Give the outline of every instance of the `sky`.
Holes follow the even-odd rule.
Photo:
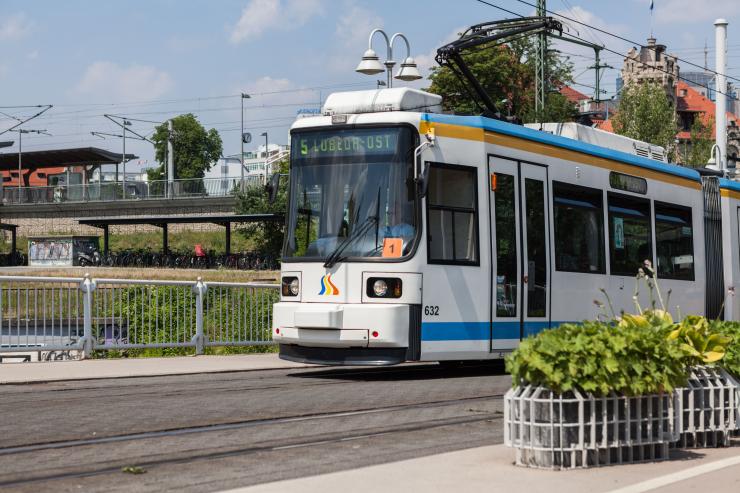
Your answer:
[[[255,137],[248,150],[263,142],[260,133],[267,132],[270,143],[288,144],[288,129],[300,108],[317,108],[330,92],[374,88],[378,77],[364,76],[353,71],[367,47],[369,31],[379,26],[389,33],[404,32],[411,44],[411,50],[425,78],[434,63],[435,50],[473,24],[514,16],[491,5],[522,15],[533,15],[532,0],[475,0],[128,0],[124,2],[81,0],[1,0],[0,13],[0,132],[10,127],[17,118],[34,114],[34,108],[7,108],[12,106],[51,104],[55,107],[22,128],[46,130],[52,135],[24,135],[23,150],[95,146],[121,152],[120,137],[97,138],[89,132],[121,133],[103,114],[115,114],[146,121],[133,121],[132,129],[144,136],[151,135],[155,124],[182,113],[193,112],[207,128],[217,128],[223,140],[225,156],[239,151],[241,92],[252,95],[244,104],[245,129]],[[698,70],[686,62],[704,65],[704,46],[707,42],[709,67],[714,68],[714,20],[721,16],[728,20],[728,76],[740,78],[740,8],[740,0],[656,0],[652,17],[649,8],[650,0],[547,0],[548,9],[573,20],[562,19],[568,33],[624,54],[633,44],[606,34],[610,33],[641,44],[651,33],[677,57],[682,71]],[[594,81],[592,51],[571,45],[555,45],[573,64],[578,90],[590,95]],[[612,96],[624,56],[603,51],[601,60],[616,68],[605,72],[601,86]],[[153,164],[153,149],[147,142],[127,140],[127,150],[141,157],[133,166]],[[396,60],[405,56],[405,47],[400,43],[393,47]],[[372,45],[382,58],[386,53],[379,36]],[[17,140],[16,133],[5,133],[0,140]],[[425,87],[426,80],[411,84],[399,82],[395,84]],[[18,152],[16,146],[3,152]]]

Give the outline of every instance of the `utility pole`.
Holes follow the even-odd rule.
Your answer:
[[[265,163],[264,172],[265,184],[267,183],[268,177],[268,155],[269,157],[268,150],[268,132],[264,132],[260,135],[265,137]]]
[[[122,162],[122,190],[123,188],[122,195],[123,199],[127,198],[126,197],[126,149],[126,127],[131,125],[131,122],[125,119],[123,121],[123,126],[122,139],[123,143]]]
[[[240,160],[240,179],[241,177],[240,186],[240,190],[244,190],[244,181],[245,177],[244,172],[244,145],[245,141],[244,128],[244,100],[250,98],[250,95],[245,93],[241,93],[241,122],[240,143],[241,147]]]
[[[594,46],[595,58],[595,64],[587,68],[595,70],[595,76],[594,97],[593,99],[594,103],[598,105],[602,101],[601,96],[600,82],[601,76],[601,69],[612,68],[615,68],[607,64],[600,64],[600,54],[601,48]]]
[[[171,198],[174,191],[174,160],[173,137],[173,123],[171,119],[167,121],[168,128],[167,143],[167,191],[168,189],[167,197]]]
[[[728,22],[724,19],[720,18],[715,21],[715,36],[716,64],[715,68],[716,74],[716,143],[720,154],[717,163],[721,171],[727,171],[727,126],[726,113],[727,109],[726,100],[727,85],[726,78],[726,39]]]
[[[18,180],[19,198],[22,187],[22,177],[23,179],[22,170],[22,135],[27,134],[34,133],[40,135],[51,135],[45,130],[18,129],[14,129],[13,132],[17,132],[19,135],[18,165]]]
[[[543,31],[537,34],[537,41],[535,63],[535,120],[540,123],[544,115],[547,87],[546,61],[547,53],[547,31]],[[536,16],[543,18],[547,17],[546,0],[537,0],[536,5]]]

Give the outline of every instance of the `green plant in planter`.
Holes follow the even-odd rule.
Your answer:
[[[689,315],[673,330],[669,333],[669,339],[677,341],[680,345],[681,349],[687,354],[688,363],[691,365],[707,364],[714,363],[722,359],[725,355],[728,345],[732,342],[732,338],[712,331],[709,323],[705,317]]]
[[[612,391],[629,395],[641,395],[669,391],[686,383],[684,355],[678,345],[668,339],[664,331],[657,330],[637,316],[622,317],[626,322],[621,326],[600,322],[585,322],[581,324],[564,324],[557,328],[543,331],[535,337],[525,339],[515,351],[507,357],[506,366],[513,378],[514,385],[525,383],[546,387],[558,393],[563,393],[576,389],[598,395],[607,395]]]
[[[719,321],[715,321],[710,324],[712,332],[723,335],[723,336],[732,340],[732,342],[726,345],[724,356],[719,363],[724,368],[729,372],[740,378],[740,322]]]

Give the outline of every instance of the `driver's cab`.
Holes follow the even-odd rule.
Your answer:
[[[327,99],[322,116],[298,119],[291,129],[291,154],[290,185],[281,273],[281,302],[275,305],[273,337],[280,344],[281,358],[323,363],[392,363],[406,360],[411,320],[421,303],[421,272],[417,253],[422,242],[422,219],[415,154],[420,142],[419,128],[421,111],[440,111],[441,97],[407,88],[334,94]]]

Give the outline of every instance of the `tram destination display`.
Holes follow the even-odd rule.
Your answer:
[[[296,158],[301,159],[329,159],[363,157],[378,155],[392,155],[397,152],[400,128],[379,128],[377,129],[366,129],[336,130],[300,133],[294,136],[294,148],[297,149]]]

